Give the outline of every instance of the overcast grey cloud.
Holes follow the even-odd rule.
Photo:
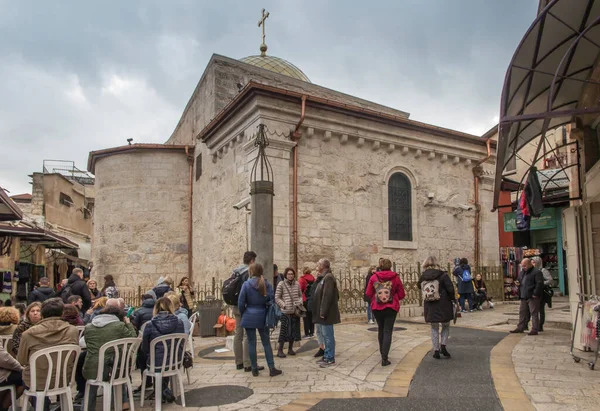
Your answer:
[[[303,70],[314,83],[409,112],[412,119],[480,135],[495,124],[504,74],[516,46],[536,15],[537,0],[468,0],[296,1],[292,0],[212,1],[175,0],[169,1],[0,1],[0,184],[15,194],[30,191],[28,174],[42,169],[43,159],[72,160],[84,170],[89,151],[125,144],[129,136],[137,142],[166,142],[213,53],[239,58],[258,53],[260,34],[257,24],[262,6],[272,13],[267,21],[268,53],[289,60]]]

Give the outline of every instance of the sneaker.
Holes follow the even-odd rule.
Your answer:
[[[271,369],[270,370],[270,377],[274,377],[282,374],[283,373],[282,370],[276,369],[277,368],[273,368]]]
[[[335,360],[325,360],[321,365],[320,363],[320,368],[327,368],[336,365]]]
[[[175,397],[170,389],[167,388],[167,389],[163,391],[163,398],[166,402],[171,403],[172,403],[175,401]]]
[[[324,350],[320,348],[319,348],[318,352],[313,356],[316,358],[325,356],[324,355]]]
[[[493,302],[489,302],[489,308],[494,308],[494,303]]]
[[[467,310],[461,310],[461,313],[467,313]]]
[[[250,372],[252,371],[252,367],[245,367],[244,370],[246,372]],[[258,366],[257,369],[257,371],[261,371],[265,369],[265,367],[263,366]]]
[[[433,357],[434,359],[438,359],[442,358],[440,356],[440,352],[436,350],[437,351],[434,351]]]
[[[372,325],[376,323],[372,320],[371,320],[367,322],[369,323],[368,324]]]
[[[477,310],[482,311],[483,311],[483,309],[481,306],[477,308]]]
[[[320,365],[326,362],[326,360],[322,358],[323,359],[321,359],[317,361],[316,362],[317,365]]]

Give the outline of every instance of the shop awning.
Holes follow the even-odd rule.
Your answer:
[[[2,187],[0,187],[0,221],[15,221],[23,219],[23,214],[19,208],[8,196]]]
[[[68,249],[78,249],[78,244],[77,244],[66,238],[58,235],[50,231],[35,227],[4,225],[0,224],[0,236],[9,237],[17,237],[21,239],[21,241],[43,245],[47,248]]]
[[[579,102],[587,85],[600,83],[591,80],[600,52],[600,1],[588,0],[553,0],[541,11],[521,41],[508,67],[502,92],[495,183],[494,207],[498,206],[499,193],[505,168],[512,158],[527,144],[534,140],[538,146],[533,165],[542,157],[540,147],[546,137],[546,131],[574,121],[577,116],[593,113],[600,113],[600,106],[582,107]]]

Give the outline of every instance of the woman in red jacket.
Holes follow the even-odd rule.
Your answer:
[[[402,283],[397,273],[391,271],[392,265],[390,259],[383,259],[381,265],[381,270],[373,274],[370,279],[366,291],[366,295],[371,301],[370,306],[377,321],[378,329],[378,337],[382,362],[382,366],[387,366],[391,364],[388,358],[392,340],[392,334],[397,314],[400,308],[400,300],[404,299],[405,295],[405,291]]]

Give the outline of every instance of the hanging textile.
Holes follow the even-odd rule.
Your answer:
[[[12,292],[12,275],[10,271],[5,271],[3,272],[2,273],[2,281],[3,279],[2,288],[2,292],[4,293],[11,294]]]
[[[14,279],[16,282],[19,278],[19,262],[17,261],[15,261],[14,270]]]
[[[518,204],[517,209],[515,213],[516,217],[516,226],[519,231],[529,231],[530,227],[530,214],[527,202],[525,197],[525,193],[522,191]]]
[[[527,178],[527,182],[524,188],[525,198],[526,198],[529,214],[534,217],[540,217],[544,210],[542,190],[541,186],[539,182],[537,171],[537,167],[531,167]]]
[[[598,324],[598,316],[599,312],[595,309],[600,307],[600,302],[596,300],[585,301],[583,308],[582,324],[580,340],[583,345],[593,351],[597,350],[598,346],[598,336],[597,332]]]

